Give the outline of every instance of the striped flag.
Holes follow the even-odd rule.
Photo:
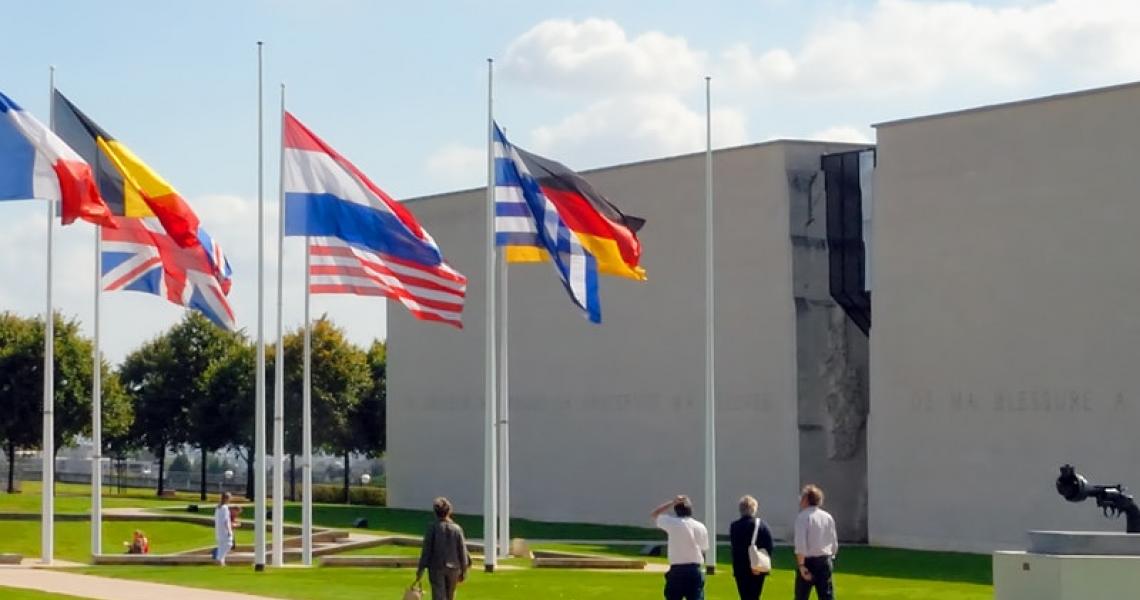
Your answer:
[[[349,294],[384,297],[399,301],[418,319],[439,322],[462,328],[461,316],[466,292],[466,278],[446,264],[437,245],[408,210],[385,193],[351,163],[313,133],[289,113],[285,113],[283,144],[285,221],[285,234],[289,236],[310,236],[310,292],[316,294]]]
[[[111,211],[100,196],[90,165],[53,132],[9,98],[0,92],[0,200],[42,199],[60,201],[62,222],[67,225],[79,218],[95,223],[110,223]]]
[[[199,232],[204,239],[202,244],[186,248],[179,246],[156,217],[140,218],[114,217],[115,228],[106,227],[102,228],[102,286],[107,291],[136,291],[158,295],[175,304],[199,311],[215,323],[228,330],[236,330],[235,316],[226,296],[229,289],[229,265],[217,246],[203,230]],[[221,264],[226,277],[219,277],[213,264]]]
[[[598,272],[640,280],[645,280],[645,271],[640,265],[641,246],[636,234],[645,221],[625,215],[594,190],[578,175],[559,163],[527,152],[510,144],[496,123],[494,129],[495,225],[497,245],[503,248],[508,262],[535,262],[551,260],[571,298],[593,323],[601,323],[601,314],[598,287]]]

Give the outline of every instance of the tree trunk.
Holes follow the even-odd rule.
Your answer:
[[[350,504],[350,454],[347,450],[344,455],[344,504]]]
[[[290,501],[296,501],[296,481],[295,458],[295,454],[291,453],[290,456],[290,493],[289,497]]]
[[[254,477],[255,473],[252,447],[247,454],[245,461],[247,466],[246,481],[246,498],[250,500],[254,499]]]
[[[157,495],[161,497],[164,493],[165,489],[164,485],[165,465],[165,459],[166,449],[163,445],[158,451],[158,472],[157,491]]]
[[[207,501],[207,450],[204,445],[200,447],[200,475],[201,479],[200,484],[200,501]]]
[[[15,451],[15,447],[13,443],[9,442],[6,448],[6,452],[9,466],[7,480],[7,493],[11,494],[15,492],[14,483]]]

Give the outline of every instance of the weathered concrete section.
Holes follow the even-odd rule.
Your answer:
[[[790,220],[793,266],[793,288],[795,297],[797,402],[799,439],[799,468],[801,483],[816,483],[825,490],[827,509],[835,516],[840,540],[862,542],[867,540],[867,481],[866,426],[868,407],[868,338],[833,299],[830,292],[825,187],[817,160],[815,168],[789,169]],[[796,162],[808,163],[810,156]]]

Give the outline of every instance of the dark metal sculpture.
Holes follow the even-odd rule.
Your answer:
[[[1102,509],[1106,518],[1114,518],[1124,514],[1127,521],[1127,533],[1140,534],[1140,509],[1133,498],[1122,484],[1110,485],[1090,485],[1086,478],[1076,472],[1074,466],[1066,464],[1059,469],[1061,473],[1056,482],[1056,490],[1069,502],[1081,502],[1089,498],[1094,498],[1098,507]]]

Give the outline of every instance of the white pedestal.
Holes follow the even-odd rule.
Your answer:
[[[994,600],[1113,600],[1127,598],[1140,598],[1140,556],[1055,555],[1013,551],[993,553]]]

